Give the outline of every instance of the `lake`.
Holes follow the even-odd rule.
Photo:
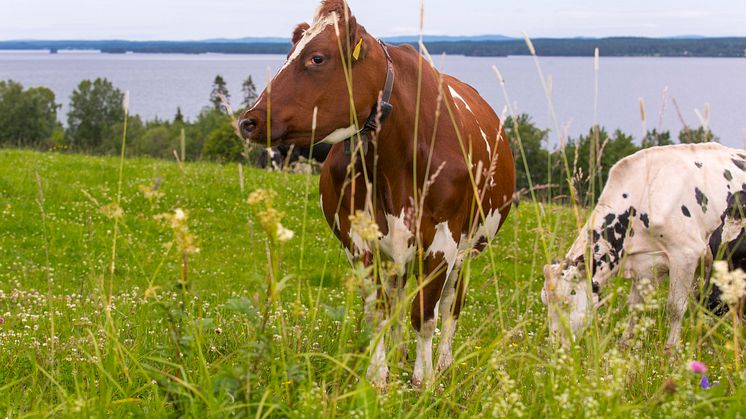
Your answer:
[[[638,142],[644,129],[660,128],[672,131],[675,137],[682,126],[682,119],[691,126],[700,126],[699,114],[705,117],[709,107],[709,126],[725,145],[741,147],[746,143],[746,58],[662,58],[648,57],[600,58],[598,103],[594,107],[595,75],[593,58],[569,57],[539,58],[544,72],[551,81],[556,123],[550,116],[548,103],[532,57],[496,57],[484,58],[449,56],[434,58],[436,66],[473,85],[501,115],[506,102],[491,66],[497,66],[505,78],[509,99],[516,111],[530,114],[539,127],[552,128],[552,142],[557,143],[558,131],[573,136],[587,132],[595,120],[611,131],[617,128],[634,135]],[[131,112],[147,118],[172,119],[178,106],[187,118],[194,118],[208,102],[214,76],[219,73],[226,79],[234,107],[240,103],[242,81],[251,74],[260,90],[268,76],[282,66],[284,55],[226,55],[130,54],[118,55],[83,53],[54,54],[1,52],[0,57],[0,79],[11,79],[21,82],[25,87],[44,86],[51,88],[63,106],[60,118],[63,122],[71,92],[81,80],[105,76],[121,89],[130,91]],[[643,126],[639,104],[642,97],[648,119]]]

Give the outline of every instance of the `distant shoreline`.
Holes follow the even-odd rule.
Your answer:
[[[612,38],[571,38],[567,39],[551,38],[540,38],[532,41],[538,55],[560,57],[592,57],[597,47],[603,57],[679,57],[746,58],[746,37],[714,38],[661,38],[616,37]],[[21,40],[17,41],[0,41],[0,52],[53,53],[91,53],[114,54],[140,53],[177,54],[287,54],[291,47],[289,42],[276,41],[270,42],[257,42],[249,40],[171,41],[133,41],[111,40],[96,41],[74,40],[69,41]],[[524,39],[506,38],[502,39],[456,38],[433,37],[425,39],[425,44],[431,55],[449,54],[476,57],[502,57],[531,55]],[[390,38],[389,43],[418,45],[405,37]]]

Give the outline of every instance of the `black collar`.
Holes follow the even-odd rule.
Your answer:
[[[386,45],[383,41],[379,40],[378,41],[382,48],[387,61],[387,72],[384,87],[381,98],[373,108],[368,118],[365,122],[360,130],[344,141],[345,143],[345,154],[350,155],[354,149],[353,144],[357,141],[358,137],[363,141],[363,152],[367,153],[368,149],[368,145],[371,140],[372,134],[376,132],[380,129],[380,125],[387,119],[393,110],[393,107],[390,102],[393,90],[394,81],[393,62],[387,49]]]

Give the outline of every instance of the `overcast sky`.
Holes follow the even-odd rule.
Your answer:
[[[310,19],[319,2],[313,0],[5,0],[0,15],[0,40],[21,39],[98,39],[179,40],[260,36],[288,37],[296,23]],[[607,36],[621,35],[648,36],[701,35],[710,36],[746,36],[746,2],[742,0],[582,0],[426,0],[425,33],[452,35],[499,34],[518,36],[524,31],[533,37]],[[349,0],[352,11],[372,34],[381,36],[418,34],[420,1],[416,0]]]

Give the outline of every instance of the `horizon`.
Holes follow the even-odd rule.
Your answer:
[[[144,0],[107,4],[94,0],[69,0],[63,4],[52,0],[30,0],[21,5],[15,5],[0,16],[0,40],[79,40],[186,41],[256,37],[288,38],[297,24],[310,19],[319,2],[315,0],[294,1],[284,0],[251,5],[239,0],[224,0],[217,4],[201,0],[167,0],[155,3]],[[588,0],[564,0],[561,5],[549,0],[528,0],[518,5],[500,5],[488,0],[472,0],[460,5],[454,20],[454,6],[445,0],[430,0],[425,6],[423,33],[432,36],[480,36],[493,33],[523,39],[523,32],[532,38],[596,38],[619,37],[671,38],[682,37],[746,37],[746,9],[733,0],[714,0],[706,7],[692,0],[660,0],[654,4],[646,0],[631,0],[624,4],[588,4]],[[383,38],[420,35],[420,2],[403,3],[392,0],[380,0],[374,4],[360,0],[349,0],[353,13],[372,35]],[[691,35],[694,27],[697,34]]]
[[[0,38],[0,42],[73,42],[77,41],[88,42],[193,42],[212,42],[249,40],[258,43],[265,41],[269,43],[290,42],[290,37],[262,35],[250,35],[252,36],[236,37],[196,38],[172,39],[163,39],[159,38],[145,39],[117,38],[19,38]],[[714,36],[693,34],[686,34],[655,36],[627,35],[622,34],[606,36],[573,35],[565,36],[530,36],[531,40],[542,39],[598,39],[623,38],[662,39],[690,39],[694,40],[701,39],[746,38],[746,35],[718,35]],[[524,35],[508,35],[497,33],[489,33],[468,35],[460,34],[423,33],[422,37],[463,38],[482,38],[486,37],[501,38],[507,41],[525,39]],[[386,35],[378,37],[382,39],[407,38],[413,38],[420,37],[419,33],[413,34]]]

